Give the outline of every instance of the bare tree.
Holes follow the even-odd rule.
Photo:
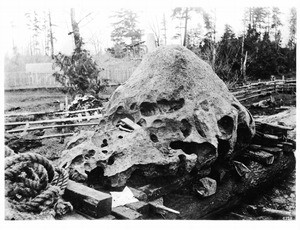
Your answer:
[[[160,46],[160,29],[159,24],[157,20],[157,18],[155,18],[155,22],[153,22],[150,24],[149,25],[150,30],[153,32],[155,39],[156,46]]]
[[[162,27],[163,32],[164,44],[167,45],[167,32],[166,21],[165,14],[163,14]]]

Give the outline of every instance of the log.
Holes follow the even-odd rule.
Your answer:
[[[283,155],[271,165],[266,167],[256,162],[250,162],[247,166],[251,171],[248,178],[238,178],[233,171],[227,173],[232,175],[225,178],[223,184],[218,184],[218,188],[216,192],[213,196],[202,199],[197,198],[195,195],[187,195],[177,194],[174,192],[164,197],[164,205],[180,212],[180,218],[185,219],[214,219],[219,215],[240,204],[243,199],[250,196],[252,197],[261,193],[267,188],[270,188],[275,182],[279,182],[282,180],[294,170],[295,166],[295,158],[293,154],[289,155]]]
[[[76,182],[69,179],[67,187],[63,196],[63,198],[72,203],[73,207],[77,210],[95,218],[99,218],[110,214],[112,205],[112,199],[111,195],[96,190]]]
[[[295,217],[295,213],[283,210],[278,210],[269,208],[261,207],[262,206],[258,207],[252,205],[248,205],[247,208],[248,211],[254,213],[256,215],[262,215],[269,216],[277,218],[279,217],[280,218],[290,217],[293,218]]]
[[[244,151],[246,152],[242,155],[252,160],[265,165],[269,165],[273,164],[274,160],[274,155],[271,154],[267,152],[263,151],[259,151],[255,152],[251,151]]]

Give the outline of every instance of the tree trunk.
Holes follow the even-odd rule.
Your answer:
[[[73,31],[74,39],[75,47],[76,49],[80,49],[81,45],[81,41],[80,37],[79,28],[78,24],[75,19],[75,12],[74,8],[71,8],[71,22]]]
[[[184,31],[184,35],[183,46],[185,46],[186,48],[187,44],[187,28],[188,14],[188,8],[186,8],[185,13],[185,22]]]
[[[163,24],[164,38],[164,44],[167,45],[166,32],[167,31],[166,27],[166,23],[165,14],[163,16]]]
[[[54,58],[54,48],[53,39],[52,24],[50,10],[48,13],[49,19],[49,23],[50,37],[51,51],[51,57]]]

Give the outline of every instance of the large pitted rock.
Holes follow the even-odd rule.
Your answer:
[[[126,82],[117,88],[111,97],[106,109],[105,117],[100,123],[100,129],[96,132],[86,132],[74,137],[67,147],[60,163],[68,166],[86,179],[91,171],[97,171],[103,181],[113,187],[124,186],[131,175],[137,168],[145,177],[153,177],[171,175],[200,170],[211,166],[217,158],[230,159],[242,148],[248,144],[255,132],[255,126],[251,115],[229,91],[223,81],[215,74],[210,66],[199,58],[192,52],[181,46],[165,46],[147,55],[140,65]],[[124,118],[128,118],[140,126],[131,132],[129,128],[121,130],[117,123]]]

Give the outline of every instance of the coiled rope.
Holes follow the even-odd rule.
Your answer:
[[[73,210],[72,206],[69,202],[65,202],[61,197],[64,192],[68,182],[69,176],[68,172],[62,168],[54,168],[48,159],[38,154],[32,153],[24,153],[20,154],[15,154],[5,158],[5,186],[6,188],[5,195],[8,201],[10,208],[16,212],[19,219],[28,219],[28,214],[21,215],[24,213],[30,213],[33,215],[38,215],[44,212],[50,213],[53,215],[63,215],[67,212]]]

